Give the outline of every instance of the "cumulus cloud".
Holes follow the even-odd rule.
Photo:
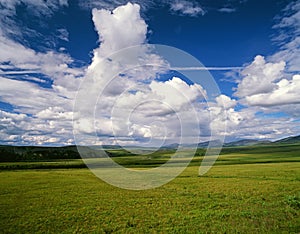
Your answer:
[[[300,75],[294,75],[292,79],[292,80],[283,79],[276,83],[276,88],[270,92],[266,93],[258,94],[246,97],[246,100],[249,105],[266,106],[286,105],[287,104],[300,104],[300,91],[299,93],[300,85]]]
[[[240,98],[239,102],[245,106],[239,113],[243,112],[248,109],[252,111],[254,115],[252,120],[246,123],[242,122],[239,126],[239,131],[236,130],[236,134],[245,135],[244,129],[249,129],[249,126],[259,126],[265,131],[261,131],[254,134],[255,137],[263,136],[267,138],[278,138],[293,134],[298,134],[299,130],[297,126],[297,118],[299,118],[300,102],[299,90],[300,86],[300,78],[299,74],[292,75],[285,68],[285,62],[266,62],[262,56],[257,56],[252,63],[244,68],[241,73],[242,75],[242,79],[239,83],[235,95]],[[276,125],[279,123],[285,127]],[[263,123],[267,124],[264,126],[261,124]]]
[[[230,128],[227,124],[227,135],[231,137],[233,136],[237,138],[256,139],[264,139],[269,140],[282,138],[288,135],[293,135],[299,133],[299,127],[296,122],[291,121],[291,119],[286,117],[272,117],[264,115],[262,116],[257,116],[257,110],[247,108],[247,109],[238,112],[238,114],[241,118],[238,125],[234,126]]]
[[[152,92],[159,96],[161,101],[168,103],[172,108],[176,110],[180,110],[187,102],[190,103],[194,102],[197,98],[202,97],[202,99],[206,98],[206,92],[199,84],[189,85],[179,78],[178,77],[174,77],[170,80],[165,82],[160,82],[152,81],[150,85],[150,88]]]
[[[162,145],[165,141],[172,140],[178,143],[183,133],[187,142],[199,138],[199,125],[197,112],[204,110],[203,103],[207,95],[205,90],[199,84],[188,84],[177,76],[165,81],[156,80],[157,75],[166,72],[169,68],[169,63],[156,53],[147,45],[143,45],[146,41],[147,25],[140,16],[140,6],[129,3],[112,10],[93,10],[93,20],[99,36],[100,46],[94,50],[93,60],[86,73],[85,80],[77,97],[75,108],[78,114],[75,118],[75,132],[79,143],[86,142],[86,135],[91,135],[93,131],[97,133],[97,139],[90,137],[90,141],[106,142],[124,144],[143,144],[147,146],[154,144]],[[209,115],[206,108],[202,126],[209,130]],[[139,45],[130,49],[123,48]],[[90,96],[85,96],[87,89]],[[207,138],[210,133],[206,133]]]
[[[71,117],[73,104],[72,101],[76,94],[80,80],[84,73],[83,68],[76,68],[72,67],[73,60],[68,54],[56,52],[48,48],[45,52],[38,51],[24,43],[23,36],[29,32],[34,36],[40,33],[26,27],[26,21],[20,29],[17,12],[17,9],[22,5],[27,13],[31,16],[40,19],[47,19],[53,15],[56,11],[64,7],[68,7],[68,0],[35,1],[37,0],[21,1],[0,1],[0,67],[1,71],[0,84],[0,101],[8,104],[12,108],[11,113],[7,112],[2,112],[0,116],[1,121],[5,123],[5,127],[0,130],[1,141],[11,144],[45,144],[49,143],[58,144],[69,144],[73,142]],[[60,29],[57,36],[67,41],[67,31]]]
[[[157,75],[167,71],[170,65],[147,45],[147,25],[140,15],[140,5],[128,3],[112,10],[111,6],[101,10],[94,9],[92,13],[94,25],[99,36],[100,46],[94,49],[92,62],[86,70],[72,67],[73,60],[69,55],[49,50],[43,52],[34,50],[13,40],[9,31],[0,29],[0,71],[0,101],[10,104],[13,112],[0,111],[0,138],[2,142],[25,144],[74,144],[72,133],[72,117],[74,120],[75,132],[82,136],[80,143],[89,144],[131,144],[160,145],[169,141],[178,142],[183,134],[187,143],[197,142],[197,136],[201,136],[203,140],[208,140],[212,130],[217,134],[253,138],[270,138],[284,136],[287,132],[294,133],[298,130],[297,121],[300,112],[299,101],[299,75],[295,74],[286,75],[286,71],[296,71],[298,65],[295,59],[299,43],[294,37],[280,52],[266,58],[258,55],[252,63],[245,66],[241,73],[242,77],[235,93],[238,101],[222,94],[216,97],[215,102],[205,103],[207,95],[203,87],[197,84],[188,84],[177,76],[167,80],[157,80]],[[33,15],[50,17],[56,10],[68,6],[68,1],[49,1],[43,2],[31,0],[29,9],[41,5],[41,12],[31,10]],[[174,12],[185,15],[196,16],[206,13],[198,4],[186,1],[167,2]],[[0,5],[6,7],[5,17],[1,17],[8,25],[12,25],[16,7],[21,1],[0,1]],[[282,21],[280,28],[296,26],[297,15],[288,15],[286,20]],[[271,118],[258,115],[262,111],[268,114],[279,112],[287,113],[289,117]],[[68,41],[68,32],[61,28],[56,35],[62,40]],[[84,92],[77,94],[77,108],[73,114],[72,107],[81,81]],[[238,102],[245,104],[246,108],[237,110]],[[224,122],[227,122],[227,132],[224,131]],[[124,49],[135,45],[132,50]],[[98,4],[108,4],[105,0]],[[120,5],[116,0],[114,4]]]
[[[57,119],[60,120],[64,120],[64,119],[68,120],[72,120],[73,116],[73,114],[71,111],[67,112],[66,111],[64,108],[56,106],[52,106],[37,113],[36,116],[41,119],[53,120]]]
[[[217,101],[218,106],[225,108],[223,109],[227,109],[234,108],[236,106],[237,102],[236,100],[232,99],[229,97],[225,95],[222,94],[216,98],[216,103]]]
[[[284,61],[276,62],[272,63],[272,62],[267,63],[263,56],[256,56],[254,60],[251,64],[247,66],[241,71],[242,79],[239,83],[236,91],[235,95],[241,98],[241,102],[247,105],[254,106],[269,107],[273,106],[293,104],[299,104],[299,91],[298,93],[299,85],[299,74],[293,75],[291,79],[285,77],[289,77],[289,74],[286,73]]]
[[[235,95],[243,100],[245,104],[249,105],[262,106],[267,107],[292,104],[297,105],[299,97],[296,90],[299,85],[298,77],[300,70],[300,50],[300,1],[295,1],[287,5],[287,6],[283,11],[284,16],[277,16],[277,22],[272,28],[279,30],[279,35],[273,39],[279,43],[280,47],[279,51],[267,57],[266,59],[260,55],[256,56],[253,62],[245,67],[241,72],[242,79],[239,83]],[[282,110],[287,108],[281,108]]]
[[[72,101],[59,95],[60,94],[52,89],[42,88],[38,85],[31,82],[7,79],[8,78],[1,77],[0,79],[1,101],[8,103],[13,106],[15,114],[3,111],[0,116],[0,121],[5,127],[0,130],[2,135],[1,142],[21,144],[42,144],[47,143],[68,144],[73,143],[72,136]],[[57,141],[53,142],[55,138]]]
[[[50,143],[54,143],[59,145],[64,144],[71,144],[74,142],[70,133],[72,129],[69,121],[63,121],[58,118],[52,120],[47,118],[42,119],[37,117],[21,113],[11,113],[3,111],[0,111],[0,122],[2,127],[0,127],[0,138],[2,143],[23,145],[32,144],[38,145]]]
[[[299,23],[300,1],[294,1],[287,6],[283,11],[284,16],[280,15],[276,18],[277,22],[273,28],[279,30],[279,35],[274,40],[279,44],[279,51],[265,58],[259,55],[254,58],[253,62],[244,66],[239,75],[241,79],[237,81],[238,85],[235,91],[234,95],[240,99],[236,101],[244,107],[237,111],[229,109],[228,115],[234,114],[239,116],[238,121],[228,121],[229,126],[234,123],[238,124],[232,127],[228,127],[227,132],[228,135],[233,135],[251,139],[276,139],[290,135],[295,135],[299,134],[299,126],[298,126],[300,106],[299,85],[299,75],[300,67],[299,52],[300,38]]]
[[[204,99],[205,92],[199,84],[189,85],[177,77],[175,77],[165,82],[153,81],[148,85],[143,85],[137,93],[126,92],[119,96],[114,106],[112,114],[113,121],[112,125],[117,135],[134,137],[138,136],[146,138],[149,137],[161,139],[166,138],[179,139],[181,135],[181,124],[186,124],[186,131],[195,136],[194,130],[197,123],[197,116],[192,117],[193,109],[196,108],[197,99],[202,100]]]
[[[101,44],[97,51],[101,57],[105,57],[123,48],[144,43],[146,39],[147,27],[146,23],[140,16],[140,6],[137,4],[126,3],[128,4],[123,6],[118,7],[111,12],[107,10],[98,10],[94,9],[92,12],[93,16],[93,20],[96,29],[98,33]]]
[[[262,93],[268,92],[272,91],[275,87],[274,81],[278,80],[282,77],[285,66],[285,62],[281,61],[277,63],[267,63],[263,56],[258,55],[251,64],[247,66],[241,71],[242,79],[238,85],[235,95],[241,98],[247,96]]]

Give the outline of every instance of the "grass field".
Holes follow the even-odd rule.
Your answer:
[[[143,191],[132,191],[120,189],[107,184],[96,177],[86,168],[75,168],[82,164],[81,160],[45,162],[30,162],[31,165],[36,164],[36,169],[40,165],[57,165],[50,169],[38,169],[9,170],[17,168],[9,163],[1,163],[0,182],[0,233],[7,233],[128,233],[300,233],[300,154],[299,145],[285,148],[246,147],[228,149],[223,152],[215,166],[208,173],[201,177],[198,176],[198,169],[202,157],[197,157],[183,173],[171,182],[159,188]],[[126,165],[130,165],[129,159],[121,156],[117,159]],[[141,166],[142,158],[138,158],[138,164],[133,163],[133,167]],[[161,159],[154,156],[150,161]],[[146,167],[153,164],[145,162]],[[26,165],[29,163],[19,163],[19,165]],[[46,166],[41,168],[50,168]]]

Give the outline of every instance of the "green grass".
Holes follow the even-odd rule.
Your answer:
[[[81,159],[67,159],[69,160],[63,159],[65,160],[59,160],[39,161],[19,162],[1,162],[0,165],[0,170],[10,170],[29,169],[50,169],[71,168],[86,168],[85,164],[84,163]]]
[[[264,145],[240,147],[228,147],[223,149],[215,165],[249,164],[258,163],[269,163],[292,162],[300,162],[300,144],[292,144],[290,145]],[[113,160],[124,167],[137,168],[142,167],[147,168],[156,167],[167,162],[176,150],[160,150],[147,155],[134,155],[127,151],[120,149],[114,149],[112,150],[107,150]],[[71,168],[84,168],[86,167],[84,163],[81,159],[64,159],[60,160],[56,159],[57,160],[39,161],[15,162],[0,162],[0,170],[25,169],[48,169]],[[197,165],[199,166],[205,154],[205,149],[198,149],[190,165]],[[178,158],[178,162],[182,162],[186,158],[183,151],[182,158]],[[191,157],[188,153],[187,158]]]
[[[264,149],[252,148],[252,151],[238,153],[237,151],[221,155],[218,161],[207,174],[201,177],[197,176],[201,158],[199,155],[182,174],[169,183],[158,188],[144,191],[133,191],[120,189],[109,185],[97,178],[86,168],[53,169],[5,170],[0,170],[0,233],[153,233],[300,233],[300,154],[292,146],[284,151],[275,150],[273,154]],[[78,160],[69,161],[35,162],[40,163],[65,165],[66,164],[82,165],[82,161]],[[122,158],[126,161],[128,156],[119,155],[118,160]],[[160,158],[153,157],[148,160],[160,160]],[[147,159],[145,167],[156,164],[147,164]],[[143,157],[137,160],[142,162]]]

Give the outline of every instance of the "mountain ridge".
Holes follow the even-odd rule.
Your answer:
[[[277,140],[272,141],[268,140],[248,139],[241,139],[234,141],[223,143],[223,147],[230,147],[245,146],[262,145],[267,144],[265,145],[278,144],[289,144],[300,143],[300,135],[296,135],[298,136],[291,136],[287,137]],[[212,141],[208,141],[192,144],[184,144],[181,146],[186,147],[193,147],[197,146],[199,148],[207,148],[209,145],[213,147],[215,146],[216,147],[220,146],[221,142],[218,140],[214,140]],[[179,147],[179,143],[174,143],[162,147],[165,148],[171,148],[175,146]]]

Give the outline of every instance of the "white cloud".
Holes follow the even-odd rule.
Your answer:
[[[212,121],[210,122],[212,129],[219,130],[219,134],[224,134],[228,140],[245,139],[255,139],[270,140],[279,139],[285,137],[289,135],[295,135],[299,134],[300,129],[299,125],[299,121],[297,117],[299,118],[299,114],[293,118],[289,115],[285,116],[278,116],[276,113],[283,111],[290,110],[291,112],[290,114],[294,113],[299,113],[300,106],[297,107],[298,112],[296,110],[296,105],[287,105],[283,106],[275,106],[271,108],[265,108],[254,106],[249,106],[249,107],[237,110],[234,110],[234,108],[224,109],[215,105],[210,108],[210,113],[212,116]],[[226,132],[222,132],[222,126],[218,127],[226,120]]]
[[[109,96],[105,95],[101,97],[95,107],[96,113],[90,117],[78,118],[75,126],[78,132],[83,132],[91,134],[94,131],[101,135],[108,136],[114,136],[118,139],[126,138],[132,138],[130,142],[135,138],[137,144],[145,138],[163,139],[176,138],[180,137],[181,130],[180,121],[185,121],[185,124],[191,127],[185,130],[193,133],[198,120],[193,117],[191,108],[199,101],[204,99],[205,92],[200,85],[189,85],[180,79],[176,77],[168,81],[164,82],[153,81],[149,84],[139,84],[131,89],[123,90],[118,96]],[[83,103],[91,103],[85,99]],[[89,111],[84,111],[82,117]],[[179,121],[178,115],[182,117]],[[122,145],[123,140],[119,141]],[[82,108],[79,108],[82,113]]]
[[[283,60],[285,61],[287,65],[286,67],[287,72],[296,73],[296,72],[300,72],[300,35],[298,36],[297,36],[290,41],[285,43],[281,48],[281,50],[274,54],[275,55],[270,56],[269,60],[274,62],[278,61]]]
[[[279,31],[279,36],[274,39],[279,42],[280,48],[278,52],[265,58],[261,56],[256,56],[254,60],[250,65],[246,65],[240,73],[242,78],[239,82],[235,95],[241,99],[238,102],[246,106],[238,112],[242,117],[237,127],[227,131],[230,134],[251,139],[276,139],[284,137],[288,135],[295,135],[299,134],[300,100],[299,90],[300,86],[299,66],[300,62],[299,52],[300,38],[300,19],[299,15],[300,9],[300,1],[294,1],[288,5],[284,11],[284,17],[280,16],[277,17],[278,23],[273,27]]]
[[[0,114],[1,118],[0,117],[1,125],[4,126],[8,124],[12,124],[13,122],[17,122],[26,121],[28,119],[27,115],[26,115],[22,113],[21,114],[11,113],[0,110]]]
[[[150,85],[149,86],[152,92],[160,97],[159,99],[163,102],[165,102],[169,105],[175,110],[180,110],[186,103],[190,103],[194,102],[197,98],[202,98],[202,99],[206,98],[206,92],[199,84],[189,85],[179,78],[175,77],[174,76],[171,80],[164,82],[160,82],[152,81]]]
[[[140,15],[140,7],[136,4],[128,4],[117,8],[112,12],[105,10],[93,10],[93,20],[101,42],[99,48],[95,48],[92,64],[87,68],[86,77],[92,78],[92,82],[86,85],[89,96],[85,92],[80,101],[83,107],[79,109],[85,113],[85,118],[78,118],[78,113],[75,113],[74,119],[77,123],[77,130],[85,135],[87,144],[94,142],[113,142],[117,140],[110,137],[115,135],[124,142],[132,144],[146,138],[152,138],[157,143],[161,143],[166,137],[175,138],[180,136],[181,130],[176,111],[180,114],[186,125],[191,132],[195,131],[197,123],[194,119],[190,120],[192,103],[205,96],[205,92],[200,85],[188,85],[177,77],[165,82],[154,81],[155,75],[160,72],[164,72],[168,64],[158,54],[153,54],[148,46],[140,46],[131,53],[119,54],[107,60],[102,60],[107,56],[129,46],[142,45],[146,42],[147,25]],[[0,38],[0,48],[2,52],[0,56],[1,69],[5,69],[1,75],[0,81],[1,101],[8,103],[13,106],[14,111],[22,114],[3,112],[0,117],[0,121],[7,127],[0,129],[1,141],[9,143],[17,142],[21,144],[67,144],[72,143],[72,109],[75,96],[83,74],[82,69],[71,68],[72,58],[65,54],[51,51],[45,52],[38,52],[18,43],[6,35],[10,33],[1,31]],[[48,16],[60,6],[66,6],[66,2],[49,1],[45,7],[42,2],[32,0],[29,8],[40,5],[42,11],[38,13],[31,10],[33,14],[40,15],[44,14]],[[49,77],[53,82],[50,87],[45,88],[31,82],[39,80],[34,76],[39,74]],[[94,102],[99,93],[98,87],[102,87],[103,94],[95,105],[97,112],[97,119],[88,117],[94,117],[88,105]],[[18,1],[13,1],[7,8],[6,17],[14,16]],[[127,108],[132,108],[134,104],[138,105],[136,110],[125,122],[123,117],[130,113]],[[63,40],[68,40],[67,30],[61,29],[58,36]],[[88,137],[96,129],[101,139],[96,140]],[[26,80],[18,80],[18,75],[27,75]],[[136,93],[132,92],[136,87],[140,87]],[[110,111],[115,107],[114,116]],[[121,76],[118,71],[125,71]],[[163,113],[169,113],[166,117]]]
[[[281,45],[281,49],[276,53],[268,58],[272,61],[275,62],[280,60],[284,60],[287,65],[287,71],[293,73],[298,72],[299,74],[300,68],[300,1],[298,0],[292,2],[283,10],[284,16],[277,16],[278,21],[279,22],[272,27],[279,30],[279,34],[273,39]]]
[[[78,2],[80,7],[84,9],[90,10],[95,8],[99,9],[103,9],[112,10],[118,7],[119,6],[127,4],[129,2],[133,2],[138,3],[141,7],[146,8],[147,8],[154,3],[150,0],[129,1],[127,0],[113,0],[107,1],[89,0],[79,0]]]
[[[101,44],[97,51],[101,57],[105,57],[119,50],[130,46],[139,45],[145,42],[147,30],[147,26],[144,20],[140,16],[140,6],[136,4],[127,3],[127,5],[122,6],[118,7],[111,12],[103,9],[99,10],[93,9],[92,13],[93,15],[93,21],[97,30]]]
[[[3,36],[0,35],[0,48],[1,52],[0,57],[0,63],[10,63],[14,70],[25,70],[29,73],[34,72],[39,72],[45,74],[54,79],[60,78],[63,74],[72,74],[76,76],[82,75],[82,70],[78,68],[70,68],[69,65],[74,61],[71,57],[67,55],[62,53],[58,53],[51,51],[45,53],[37,52]],[[18,53],[15,52],[18,51]]]
[[[287,5],[285,9],[284,10],[285,15],[284,17],[280,17],[280,21],[276,25],[272,26],[277,29],[289,28],[290,27],[294,29],[295,30],[294,33],[300,33],[300,27],[299,29],[300,23],[300,1],[298,0],[296,1],[294,1]]]
[[[55,52],[48,48],[46,52],[39,52],[20,43],[23,35],[29,32],[25,25],[21,30],[17,22],[16,8],[22,3],[26,4],[26,12],[32,16],[42,19],[46,19],[59,9],[68,6],[68,1],[64,0],[38,1],[40,0],[16,1],[1,1],[0,32],[0,66],[1,70],[0,85],[0,100],[11,105],[13,109],[11,114],[14,118],[10,117],[10,122],[5,125],[7,127],[0,129],[1,141],[11,144],[37,144],[50,143],[67,144],[71,142],[73,137],[72,134],[71,114],[73,104],[72,100],[75,96],[80,80],[83,74],[83,68],[71,68],[70,64],[74,61],[69,55]],[[1,113],[0,121],[8,121],[7,111],[5,115]],[[21,122],[16,118],[25,118]],[[31,31],[34,35],[39,32]],[[44,86],[47,82],[47,88]],[[49,114],[48,118],[45,114]]]
[[[288,104],[300,104],[300,75],[294,75],[292,79],[292,80],[283,79],[276,83],[276,88],[270,92],[266,93],[263,93],[250,96],[247,96],[246,99],[248,105],[267,106],[285,105]]]
[[[67,54],[55,52],[48,48],[46,52],[39,52],[20,43],[23,35],[29,32],[25,25],[21,29],[17,22],[16,8],[22,3],[26,4],[26,12],[32,16],[37,17],[42,20],[47,19],[53,15],[57,10],[68,6],[68,1],[64,0],[38,1],[40,0],[17,1],[14,0],[10,1],[1,1],[0,32],[0,67],[1,69],[0,86],[1,93],[0,100],[11,105],[13,109],[14,115],[26,114],[26,121],[11,121],[10,128],[2,129],[0,132],[6,136],[0,140],[11,142],[14,140],[20,144],[42,144],[42,139],[46,142],[53,142],[53,138],[60,139],[61,144],[69,142],[72,137],[72,126],[70,116],[73,104],[71,100],[75,97],[76,91],[80,82],[80,78],[84,72],[82,68],[71,68],[72,58]],[[60,36],[64,35],[66,40],[67,33],[60,30]],[[63,131],[66,133],[56,136],[58,133]],[[9,137],[10,133],[12,136],[17,135],[20,137]],[[34,35],[39,32],[31,31]],[[43,113],[49,115],[47,119]],[[23,114],[17,114],[14,112],[20,112]],[[48,86],[45,89],[46,82]],[[52,109],[52,113],[48,112]]]
[[[0,115],[0,121],[5,128],[0,129],[0,133],[4,137],[0,140],[7,143],[28,144],[36,144],[51,143],[55,137],[58,144],[66,144],[71,142],[72,137],[72,101],[67,98],[63,98],[58,93],[51,89],[44,89],[37,85],[30,82],[9,79],[1,77],[0,80],[0,89],[1,95],[0,100],[9,103],[14,106],[14,111],[19,113],[11,113],[2,111]],[[19,136],[17,137],[9,137],[11,136]]]
[[[224,107],[222,108],[227,109],[234,108],[236,106],[237,102],[236,100],[232,99],[231,98],[227,96],[222,94],[223,95],[221,95],[216,98],[217,104],[220,107]]]
[[[275,89],[276,86],[274,82],[280,79],[283,75],[283,71],[285,67],[285,62],[281,61],[277,63],[267,63],[263,56],[258,55],[251,64],[247,66],[241,71],[242,79],[238,85],[235,95],[241,98],[252,95],[269,92]]]
[[[93,61],[86,71],[87,83],[83,84],[85,91],[79,95],[79,113],[74,113],[75,130],[82,134],[85,144],[101,143],[110,144],[117,142],[123,144],[163,144],[169,140],[175,142],[180,140],[180,136],[184,134],[186,143],[192,143],[200,132],[202,139],[208,139],[212,130],[219,134],[251,138],[264,137],[268,138],[284,136],[287,132],[294,133],[298,131],[296,119],[300,112],[299,99],[299,75],[287,76],[284,72],[285,64],[280,58],[287,60],[287,68],[297,70],[296,53],[299,44],[297,40],[291,40],[281,52],[266,59],[258,55],[252,64],[246,66],[242,73],[243,78],[239,83],[236,94],[241,100],[235,100],[225,95],[218,96],[208,107],[204,101],[207,92],[199,85],[195,84],[190,85],[176,77],[166,81],[154,80],[156,74],[164,72],[168,65],[159,55],[153,53],[147,46],[143,46],[147,41],[147,25],[140,15],[140,6],[129,3],[114,10],[93,10],[93,20],[99,36],[100,46],[94,50]],[[12,105],[13,113],[0,111],[0,138],[2,142],[26,144],[72,144],[72,108],[77,89],[83,79],[83,68],[71,68],[73,59],[66,54],[51,51],[45,52],[38,52],[16,42],[9,37],[9,32],[0,30],[0,67],[2,71],[0,81],[1,100]],[[67,6],[67,1],[49,1],[45,2],[30,0],[31,8],[41,5],[41,12],[37,12],[32,9],[32,14],[50,16],[58,9]],[[172,3],[172,9],[178,13],[194,16],[204,14],[203,9],[197,4],[186,1],[177,1]],[[1,5],[6,4],[6,17],[11,21],[18,1],[0,1]],[[33,81],[40,83],[35,74],[45,75],[51,79],[51,86],[46,88],[30,82]],[[295,117],[270,118],[258,116],[259,111],[266,113],[283,112]],[[68,38],[67,31],[62,29],[57,36],[64,40]],[[241,110],[234,109],[239,101],[249,106]],[[123,48],[135,45],[142,45],[130,51],[121,52]],[[18,80],[17,75],[27,75],[26,80]],[[229,69],[233,68],[219,68],[211,67],[210,70]],[[224,132],[224,122],[227,122],[227,132]],[[93,137],[96,129],[97,138]],[[98,4],[109,4],[103,1]],[[143,66],[150,63],[154,66]],[[203,69],[196,67],[187,69]]]
[[[0,89],[1,95],[0,99],[1,101],[9,103],[14,106],[15,110],[21,111],[28,114],[35,114],[38,112],[48,108],[50,104],[50,106],[62,106],[65,108],[72,109],[72,101],[56,92],[52,89],[41,88],[39,85],[30,82],[15,80],[8,79],[0,76]]]
[[[41,111],[36,114],[36,118],[37,117],[41,119],[54,120],[56,119],[61,120],[67,119],[65,120],[72,120],[73,116],[73,112],[70,111],[68,112],[67,113],[63,107],[53,106],[48,107],[48,108]]]
[[[111,12],[107,10],[93,10],[93,17],[100,40],[100,46],[94,50],[93,60],[86,73],[85,80],[77,97],[76,109],[78,113],[75,117],[75,132],[80,143],[86,143],[88,138],[90,142],[104,142],[112,144],[116,142],[123,144],[142,144],[146,145],[157,144],[163,144],[165,140],[179,140],[183,130],[186,137],[185,141],[195,140],[195,135],[200,135],[197,131],[197,116],[195,108],[201,109],[201,105],[196,103],[202,102],[206,95],[205,90],[198,84],[189,85],[179,78],[175,77],[166,81],[155,81],[156,74],[164,72],[168,65],[158,54],[154,54],[150,47],[142,45],[146,42],[147,25],[140,16],[140,9],[138,5],[129,3],[116,9]],[[133,45],[141,45],[124,51],[123,48]],[[97,139],[91,137],[93,132],[97,133]],[[206,129],[209,124],[204,123]],[[85,95],[88,89],[89,96]]]
[[[161,71],[161,66],[166,66],[165,61],[157,55],[152,53],[147,46],[142,46],[146,41],[147,25],[144,20],[140,17],[140,5],[128,3],[128,4],[118,7],[112,11],[106,10],[93,10],[93,20],[97,31],[99,35],[100,46],[94,50],[93,60],[87,71],[85,78],[87,81],[83,83],[82,90],[77,97],[78,117],[75,117],[75,132],[79,134],[91,134],[96,130],[102,142],[107,140],[108,136],[115,136],[119,139],[125,139],[125,142],[134,142],[136,137],[150,136],[146,133],[148,128],[144,127],[145,115],[140,115],[136,121],[131,123],[124,121],[129,112],[128,108],[134,108],[134,105],[149,98],[148,94],[140,92],[129,93],[138,87],[150,91],[144,80],[153,79],[157,73]],[[123,48],[138,45],[130,50],[122,50]],[[141,126],[139,132],[135,126]],[[84,95],[88,89],[89,96]],[[86,142],[86,136],[81,138]],[[95,116],[93,111],[94,107],[96,111]],[[113,138],[111,143],[116,142]],[[99,101],[94,101],[96,97]],[[150,67],[144,64],[152,65]]]
[[[240,123],[237,128],[236,126],[230,130],[228,128],[227,132],[228,136],[235,136],[236,138],[255,139],[261,139],[272,140],[282,138],[288,135],[294,135],[299,132],[299,128],[297,124],[290,122],[288,118],[282,118],[274,117],[276,118],[264,117],[266,118],[261,117],[253,116],[253,118],[248,118]]]
[[[183,0],[178,0],[171,3],[171,10],[180,14],[192,16],[203,15],[205,14],[205,12],[201,6],[196,2],[187,1]]]
[[[299,91],[299,75],[300,53],[300,1],[291,3],[284,9],[285,17],[278,16],[279,22],[273,27],[280,30],[279,36],[274,39],[281,43],[280,50],[266,59],[270,62],[268,64],[263,57],[257,56],[251,64],[243,69],[241,73],[242,79],[239,84],[235,95],[241,98],[240,102],[249,106],[256,106],[260,109],[256,110],[267,114],[274,113],[272,114],[284,113],[289,116],[294,116],[299,117]]]
[[[277,62],[271,62],[267,63],[263,57],[257,56],[253,62],[244,69],[241,73],[243,77],[238,86],[235,94],[240,98],[239,103],[247,106],[242,110],[251,109],[256,113],[264,113],[253,117],[250,124],[249,122],[243,126],[255,126],[255,124],[260,127],[262,122],[267,125],[260,128],[266,131],[261,131],[261,135],[265,134],[266,137],[270,138],[283,137],[292,133],[294,134],[298,134],[299,130],[296,126],[296,122],[291,122],[289,118],[299,118],[300,104],[299,100],[300,100],[299,90],[300,86],[300,78],[299,74],[293,75],[287,73],[283,61]],[[281,124],[286,127],[286,133],[283,127],[277,125],[280,118],[282,120]],[[254,136],[260,136],[257,132]],[[273,117],[277,115],[277,119]]]
[[[237,101],[245,106],[245,107],[237,112],[242,116],[237,128],[233,128],[227,132],[237,136],[243,136],[247,138],[261,138],[274,139],[290,135],[299,133],[299,128],[297,125],[300,107],[299,102],[300,98],[299,93],[299,66],[300,62],[299,55],[299,37],[299,22],[300,1],[296,1],[288,5],[284,11],[285,17],[278,16],[279,22],[273,27],[279,30],[279,36],[275,39],[280,41],[281,45],[280,50],[274,54],[265,58],[261,56],[256,56],[253,62],[242,69],[240,73],[242,79],[238,81],[238,86],[234,94],[241,99]],[[247,112],[247,115],[242,114]]]
[[[17,144],[21,145],[34,144],[38,145],[41,144],[53,143],[62,144],[67,144],[72,143],[72,136],[69,132],[72,130],[71,126],[70,121],[63,121],[63,119],[59,119],[53,120],[38,118],[35,116],[28,115],[21,113],[11,113],[3,111],[0,111],[0,130],[0,138],[2,143],[4,142],[8,144]]]

